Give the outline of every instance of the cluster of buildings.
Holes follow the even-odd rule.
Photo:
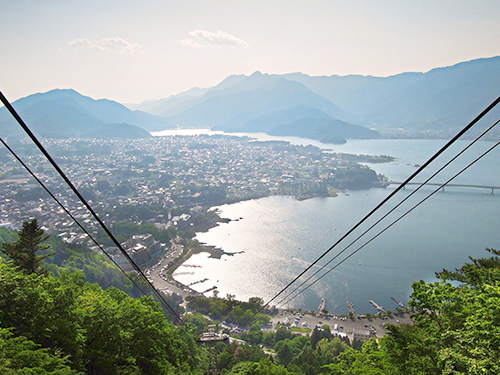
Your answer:
[[[283,142],[254,142],[247,139],[235,137],[202,135],[198,136],[171,136],[137,140],[57,139],[43,139],[43,144],[69,178],[109,227],[118,221],[140,221],[131,217],[119,217],[108,213],[118,206],[151,207],[162,207],[167,210],[176,209],[175,213],[166,217],[151,217],[147,219],[164,229],[173,224],[183,231],[192,226],[192,219],[204,207],[256,197],[278,194],[299,194],[306,188],[313,196],[315,187],[321,188],[324,193],[326,182],[334,176],[336,171],[354,164],[333,153],[324,152],[312,146],[296,146]],[[0,224],[17,230],[23,221],[36,217],[47,232],[56,234],[69,243],[83,243],[89,240],[63,210],[14,159],[10,158],[0,169]],[[83,205],[45,159],[27,142],[12,146],[24,161],[59,200],[90,233],[96,233],[98,225]],[[154,254],[156,244],[150,245],[151,239],[134,238],[134,233],[130,233],[130,239],[126,242],[132,254],[139,259],[145,257],[143,247],[148,248],[147,254]]]
[[[135,263],[141,267],[148,265],[163,255],[166,244],[163,244],[155,240],[151,234],[147,234],[143,235],[134,235],[127,241],[121,244],[123,249],[124,249]],[[116,248],[110,248],[107,252],[111,255],[120,268],[125,271],[132,271],[132,266],[123,254]]]

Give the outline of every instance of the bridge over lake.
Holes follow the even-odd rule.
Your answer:
[[[483,189],[490,190],[493,195],[495,190],[500,190],[500,186],[485,185],[467,184],[463,184],[449,183],[445,185],[441,183],[431,183],[429,182],[424,184],[427,186],[437,186],[441,187],[441,191],[445,191],[445,187],[455,187],[466,188]],[[406,186],[411,185],[422,185],[422,183],[418,182],[410,182],[406,184]],[[402,184],[402,182],[394,181],[389,181],[389,184],[393,184],[400,185]],[[403,189],[405,188],[404,186]]]

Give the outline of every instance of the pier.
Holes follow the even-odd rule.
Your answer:
[[[320,317],[323,315],[323,310],[325,309],[326,305],[326,300],[323,298],[320,303],[319,308],[318,306],[318,311],[317,316]]]
[[[464,187],[469,188],[484,189],[491,190],[491,194],[494,194],[495,189],[496,190],[500,190],[500,186],[485,185],[465,184],[448,183],[444,185],[441,183],[432,183],[428,182],[424,184],[426,185],[433,186],[437,186],[441,187],[441,191],[445,192],[444,191],[445,187]],[[410,182],[405,185],[422,185],[422,183],[418,182]],[[389,181],[389,184],[393,184],[400,185],[402,184],[402,182],[394,181]],[[405,189],[405,187],[402,188]]]
[[[353,305],[353,303],[351,302],[347,302],[347,305],[350,311],[353,315],[355,315],[355,311]]]
[[[214,286],[200,293],[203,294],[213,290],[217,289],[217,286]]]
[[[173,274],[173,276],[188,275],[194,275],[194,272],[177,272]]]
[[[376,303],[372,300],[368,301],[378,310],[382,312],[386,313],[386,310],[381,306]]]
[[[397,303],[401,308],[408,309],[408,306],[404,305],[404,304],[393,297],[390,298]]]
[[[194,284],[202,283],[210,279],[207,278],[193,282],[187,285],[189,286],[196,285]]]

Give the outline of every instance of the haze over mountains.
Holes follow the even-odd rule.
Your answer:
[[[445,137],[464,126],[493,101],[500,93],[500,56],[464,62],[450,67],[437,68],[425,73],[404,73],[388,77],[361,76],[357,75],[312,77],[301,73],[278,75],[268,75],[257,72],[248,77],[240,75],[227,77],[221,84],[212,88],[191,90],[162,100],[131,106],[165,118],[182,126],[190,126],[203,120],[207,125],[224,130],[259,131],[272,131],[268,127],[254,128],[258,124],[263,125],[257,119],[263,117],[274,118],[274,126],[282,126],[307,119],[312,108],[320,111],[332,118],[364,126],[387,134],[435,137]],[[282,111],[299,105],[305,110],[302,115],[295,109],[293,118]],[[490,117],[498,117],[500,111],[496,110]],[[285,115],[280,124],[278,112]],[[239,110],[241,105],[246,110]],[[248,107],[241,104],[248,103]]]
[[[151,136],[145,127],[163,123],[163,121],[149,114],[131,110],[116,102],[104,99],[96,100],[82,95],[73,90],[60,90],[56,89],[42,94],[36,94],[20,99],[13,103],[13,106],[33,132],[39,136],[57,138],[81,137],[98,138],[112,137],[127,138],[142,138]],[[22,131],[5,107],[1,107],[0,112],[0,131],[5,135],[22,134]]]
[[[72,90],[54,90],[44,94],[37,94],[15,101],[14,106],[36,133],[48,137],[98,137],[118,136],[130,138],[150,136],[147,132],[177,127],[208,127],[229,132],[265,132],[269,134],[302,136],[331,143],[345,142],[345,138],[376,138],[380,136],[443,138],[454,134],[491,103],[500,93],[500,56],[460,63],[450,67],[438,68],[425,73],[404,73],[385,78],[359,75],[313,77],[300,73],[273,75],[256,72],[250,76],[238,75],[229,76],[217,86],[203,89],[195,88],[166,99],[125,106],[109,100],[95,100],[83,96]],[[0,132],[10,135],[16,127],[5,108],[0,108]],[[498,108],[489,117],[490,121],[500,116]]]

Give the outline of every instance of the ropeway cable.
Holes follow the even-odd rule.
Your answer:
[[[164,298],[149,281],[145,276],[140,269],[121,246],[115,238],[93,210],[85,199],[84,199],[64,173],[54,161],[43,147],[11,105],[2,93],[0,91],[0,99],[25,131],[39,148],[53,166],[82,202],[93,215],[120,250],[126,257],[139,275],[150,287],[154,294],[174,317],[183,325],[185,324],[180,317]]]
[[[391,227],[402,219],[407,215],[426,201],[454,179],[478,161],[485,156],[500,144],[500,140],[492,146],[486,151],[444,183],[439,186],[427,196],[398,218],[391,223],[386,227],[365,243],[360,247],[351,253],[327,271],[313,282],[293,296],[284,301],[279,303],[284,304],[295,298],[299,295],[304,292],[312,286],[355,254]],[[325,265],[326,267],[330,262]]]
[[[388,196],[384,199],[364,217],[345,234],[338,240],[318,258],[305,269],[263,306],[251,317],[245,322],[245,324],[265,308],[293,284],[299,279],[322,259],[334,248],[360,226],[403,188],[404,188],[406,184],[419,174],[430,164],[445,151],[489,112],[500,102],[500,96],[485,109],[460,131],[439,150],[429,159],[422,165]]]
[[[49,195],[66,213],[79,227],[93,242],[115,265],[133,284],[142,294],[147,295],[131,277],[118,265],[115,261],[103,248],[85,228],[81,224],[58,199],[46,186],[23,161],[11,147],[0,137],[0,141],[7,149],[30,174]]]
[[[173,316],[177,318],[178,322],[185,326],[185,324],[177,313],[167,302],[164,297],[160,294],[143,273],[141,269],[137,265],[130,256],[124,249],[97,214],[58,165],[53,159],[36,137],[15,110],[0,90],[0,100],[5,106],[23,129],[63,179],[92,215],[120,251],[134,268],[138,274],[151,288],[156,297],[163,301],[168,310]]]
[[[101,250],[125,275],[144,295],[147,295],[139,286],[126,272],[121,269],[118,265],[97,242],[81,225],[65,207],[48,189],[37,177],[29,168],[17,155],[4,141],[1,137],[0,140],[4,145],[25,168],[37,181],[45,190],[63,209],[75,222],[91,239]],[[169,312],[178,320],[183,324],[182,320],[180,318],[170,306],[166,300],[160,294],[159,297],[160,301]],[[159,293],[156,290],[151,284],[147,282],[147,283],[153,291],[154,294],[158,296]]]
[[[343,253],[360,239],[367,233],[387,217],[410,198],[425,185],[440,173],[454,161],[464,153],[497,125],[500,121],[499,119],[485,130],[468,145],[457,154],[434,173],[422,183],[405,198],[362,233],[337,254],[320,269],[315,272],[291,292],[281,299],[276,305],[282,305],[290,300],[288,297],[293,294],[305,284],[309,281]]]

